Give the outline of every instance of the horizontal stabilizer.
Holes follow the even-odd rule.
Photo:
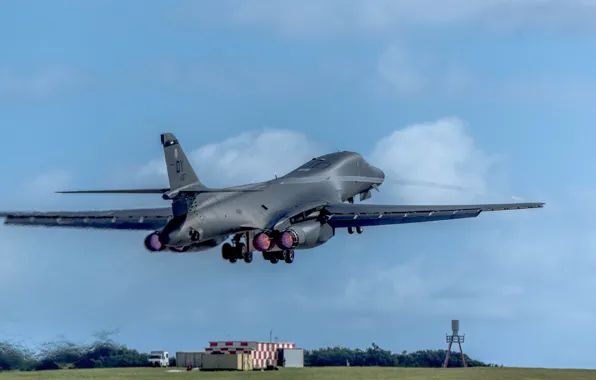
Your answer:
[[[102,190],[82,190],[62,191],[58,191],[55,193],[66,194],[162,194],[163,199],[170,199],[174,198],[181,193],[190,193],[194,194],[207,193],[236,193],[253,192],[262,191],[259,189],[246,189],[230,188],[214,189],[197,186],[189,186],[179,189],[175,189],[171,191],[167,188],[155,189],[124,189]]]
[[[236,193],[257,192],[263,190],[257,189],[246,189],[230,188],[226,188],[216,189],[190,185],[180,188],[169,191],[169,190],[164,193],[163,196],[164,199],[171,199],[175,198],[178,194],[183,193],[191,194],[214,193]]]
[[[163,194],[171,189],[165,188],[161,189],[130,189],[96,190],[82,190],[62,191],[58,191],[55,193],[70,194],[130,194]]]

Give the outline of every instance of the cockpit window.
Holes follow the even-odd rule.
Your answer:
[[[305,171],[303,170],[318,169],[322,169],[326,168],[330,166],[330,164],[318,159],[314,159],[299,167],[298,170],[299,170]]]
[[[317,163],[318,165],[319,161],[313,160],[310,161],[299,167],[299,169],[308,169],[314,167]]]

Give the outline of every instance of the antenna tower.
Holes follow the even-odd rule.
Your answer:
[[[448,363],[450,356],[451,348],[453,343],[458,343],[463,365],[466,368],[467,366],[461,344],[464,343],[465,338],[465,334],[463,335],[459,335],[459,320],[452,320],[452,334],[446,336],[446,342],[448,343],[448,347],[443,367],[446,368],[448,367]]]

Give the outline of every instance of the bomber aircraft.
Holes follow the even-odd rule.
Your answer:
[[[103,211],[13,212],[0,212],[7,225],[127,230],[150,230],[143,243],[148,251],[180,253],[209,250],[222,244],[221,253],[223,259],[233,263],[240,259],[250,264],[254,252],[261,252],[264,259],[276,264],[281,260],[291,264],[294,260],[294,250],[310,249],[322,245],[334,237],[337,228],[346,228],[349,234],[364,232],[362,227],[446,220],[475,217],[486,211],[512,210],[544,207],[544,203],[513,203],[466,205],[386,205],[354,204],[354,198],[358,195],[361,202],[370,198],[372,190],[378,191],[385,179],[384,172],[366,161],[359,153],[347,151],[330,153],[313,159],[285,175],[266,181],[225,188],[212,188],[202,184],[173,133],[161,134],[170,188],[156,189],[132,189],[62,191],[58,193],[95,193],[162,194],[162,199],[171,201],[171,207],[140,209],[126,209]]]

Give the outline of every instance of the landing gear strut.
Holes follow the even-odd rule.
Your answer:
[[[293,263],[294,259],[294,251],[293,249],[289,249],[289,250],[284,251],[284,258],[285,262],[289,264]]]
[[[232,244],[228,243],[224,243],[222,247],[222,259],[227,260],[231,263],[235,263],[237,260],[242,259],[247,263],[251,263],[253,258],[253,253],[248,250],[246,244],[240,241],[243,235],[235,235],[232,240]]]

